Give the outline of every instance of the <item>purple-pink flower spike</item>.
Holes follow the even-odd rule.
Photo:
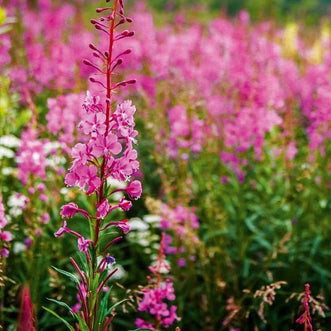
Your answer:
[[[305,294],[302,304],[304,308],[304,312],[296,321],[296,323],[303,324],[304,324],[304,331],[313,331],[312,320],[310,313],[309,304],[311,296],[310,288],[310,284],[306,283],[308,284],[305,284]]]
[[[79,329],[97,330],[108,330],[113,319],[112,315],[106,316],[104,311],[100,311],[103,290],[117,269],[110,271],[107,267],[115,263],[115,259],[108,252],[113,245],[123,237],[119,236],[107,243],[100,244],[100,237],[111,227],[119,229],[121,233],[127,233],[130,229],[127,220],[115,221],[108,219],[114,209],[129,210],[133,204],[124,198],[112,206],[108,198],[118,190],[110,188],[106,179],[110,177],[115,179],[129,181],[131,176],[139,169],[136,150],[134,148],[135,138],[138,133],[135,129],[134,115],[136,110],[131,101],[127,100],[117,104],[113,111],[112,106],[114,90],[136,82],[133,79],[115,83],[112,78],[114,71],[123,61],[121,57],[132,52],[127,50],[113,59],[113,50],[115,43],[119,40],[133,36],[133,32],[126,30],[116,33],[116,27],[132,20],[124,15],[123,0],[114,0],[112,7],[98,8],[96,12],[104,14],[99,20],[90,20],[96,29],[104,33],[110,41],[107,50],[102,50],[92,44],[88,45],[93,52],[94,57],[98,59],[101,63],[95,63],[88,60],[82,61],[98,72],[98,78],[91,77],[90,81],[104,88],[104,93],[99,96],[94,96],[88,92],[84,103],[81,119],[78,128],[82,134],[82,140],[72,148],[71,153],[73,160],[71,167],[65,177],[65,183],[69,186],[77,186],[89,196],[94,206],[93,211],[87,211],[81,208],[74,202],[70,202],[61,207],[61,215],[66,219],[55,234],[56,238],[68,234],[76,237],[78,248],[86,257],[86,263],[81,267],[72,257],[70,260],[79,275],[78,295],[79,303],[74,306]],[[82,216],[90,222],[90,238],[70,229],[69,220],[77,215]],[[127,187],[121,190],[126,193],[128,198],[133,199],[139,198],[142,192],[142,184],[137,180],[128,183]]]

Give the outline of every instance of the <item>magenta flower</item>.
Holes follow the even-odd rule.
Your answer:
[[[120,222],[111,222],[106,225],[103,229],[104,230],[112,226],[115,226],[120,228],[124,233],[128,233],[130,230],[130,225],[126,223],[129,221],[126,219]]]
[[[81,209],[79,209],[77,204],[72,202],[62,206],[60,214],[64,217],[67,218],[72,218],[76,213],[80,213],[81,214],[85,217],[87,218],[91,215],[86,211]]]
[[[65,220],[54,236],[60,237],[66,232],[78,237],[78,250],[86,254],[86,261],[81,261],[80,266],[72,257],[70,260],[79,275],[80,282],[78,287],[79,295],[79,303],[75,308],[78,314],[90,329],[96,326],[103,330],[109,329],[112,320],[109,314],[100,313],[99,304],[102,291],[112,276],[118,269],[114,269],[110,272],[106,271],[107,265],[114,263],[114,258],[110,257],[108,250],[124,236],[116,236],[106,244],[104,238],[110,234],[106,229],[110,227],[120,228],[125,234],[131,229],[126,220],[119,222],[103,222],[104,218],[115,209],[120,208],[127,211],[133,204],[123,198],[117,205],[110,206],[108,199],[111,194],[117,191],[108,183],[107,178],[127,180],[140,168],[137,159],[137,153],[133,146],[136,142],[135,138],[138,133],[134,128],[134,114],[136,110],[131,101],[125,101],[114,107],[113,95],[116,90],[129,84],[136,83],[133,79],[117,82],[118,75],[114,75],[114,69],[123,62],[122,55],[127,55],[132,51],[126,50],[118,52],[113,50],[114,43],[120,39],[132,37],[134,33],[123,29],[116,33],[117,26],[133,21],[124,15],[124,2],[120,0],[114,0],[112,7],[100,8],[96,12],[102,12],[103,17],[98,20],[90,20],[96,29],[106,33],[109,42],[105,50],[101,50],[93,44],[88,45],[93,52],[93,59],[86,59],[82,62],[95,70],[100,74],[90,77],[90,82],[97,84],[100,91],[100,86],[105,90],[98,96],[93,96],[88,92],[79,117],[80,121],[78,127],[85,136],[81,137],[81,141],[72,148],[71,153],[73,160],[69,171],[64,178],[67,186],[77,186],[88,195],[95,193],[95,199],[90,199],[89,203],[94,210],[91,215],[77,206],[73,201],[61,207],[61,215],[66,218],[72,218],[76,213],[80,213],[89,218],[89,237],[84,237],[80,234],[69,229]],[[70,138],[74,137],[72,128],[73,118],[68,115],[72,112],[66,112],[65,116],[68,120],[68,125],[62,121],[65,107],[61,99],[48,101],[51,112],[49,124],[54,132],[66,131]],[[119,189],[119,191],[127,191],[130,196],[135,198],[141,195],[141,183],[136,181],[125,189]],[[69,109],[76,108],[74,99]],[[74,109],[74,118],[79,118]],[[71,140],[65,139],[67,143]]]
[[[50,219],[50,215],[48,213],[44,213],[41,217],[42,222],[44,223],[48,223]]]
[[[101,181],[99,177],[97,176],[98,170],[94,165],[81,165],[74,163],[69,172],[65,177],[65,183],[69,186],[75,186],[77,185],[83,189],[87,191],[87,195],[93,193],[96,189],[100,187]]]
[[[152,324],[140,318],[139,318],[135,320],[135,324],[137,328],[145,329],[149,329],[154,330],[154,328]]]
[[[142,190],[142,186],[140,181],[136,180],[132,182],[127,186],[126,191],[132,198],[139,198],[141,196]]]
[[[85,239],[85,238],[81,236],[81,237],[78,238],[78,249],[82,252],[87,253],[89,245],[89,244],[93,242],[93,241],[89,239]]]
[[[12,240],[13,238],[12,233],[8,231],[3,231],[0,235],[0,239],[6,241],[4,242],[8,242]]]
[[[9,250],[5,248],[3,248],[0,252],[0,254],[4,257],[8,257],[9,255]]]
[[[90,112],[94,113],[99,111],[100,112],[104,111],[103,110],[103,107],[101,103],[100,102],[100,97],[91,95],[90,91],[87,91],[84,103],[83,102],[83,107],[87,113]]]
[[[75,145],[72,150],[71,155],[75,160],[76,161],[84,165],[85,165],[90,158],[91,154],[91,150],[88,145],[79,143]]]
[[[64,220],[62,227],[59,228],[57,232],[54,233],[55,237],[62,237],[63,235],[66,231],[67,222],[65,221]]]
[[[96,189],[100,187],[101,183],[101,181],[97,174],[98,171],[96,167],[92,165],[89,165],[86,173],[87,181],[86,183],[88,187],[86,193],[89,194],[93,193]]]
[[[106,129],[106,123],[105,125],[106,116],[105,114],[101,112],[96,112],[98,113],[90,113],[86,115],[85,114],[84,120],[80,122],[78,126],[82,131],[85,135],[91,135],[91,137],[96,137],[105,133]]]
[[[103,219],[107,216],[110,211],[111,206],[110,205],[108,200],[106,199],[104,199],[101,204],[100,203],[97,207],[97,218],[102,219]]]
[[[38,191],[42,192],[46,190],[46,187],[44,183],[40,183],[40,185],[39,183],[37,187]]]
[[[119,202],[119,205],[118,205],[122,210],[126,211],[130,209],[131,209],[132,205],[131,201],[130,201],[123,199]]]
[[[118,141],[118,139],[116,135],[112,134],[108,134],[107,136],[98,136],[95,141],[93,148],[93,152],[96,157],[99,157],[103,155],[107,157],[107,156],[111,156],[111,154],[115,155],[119,154],[122,150],[122,146]]]

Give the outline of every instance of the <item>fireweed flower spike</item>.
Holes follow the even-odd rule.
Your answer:
[[[135,323],[138,328],[141,328],[155,330],[160,330],[161,326],[167,328],[175,322],[180,320],[176,313],[178,307],[169,303],[168,305],[167,301],[174,301],[176,298],[172,280],[169,276],[165,278],[163,273],[170,270],[170,267],[165,260],[165,235],[163,232],[160,244],[158,257],[156,263],[148,269],[152,272],[152,276],[147,277],[149,285],[142,289],[143,296],[138,305],[138,310],[147,313],[151,322],[145,320],[140,318],[136,319]]]
[[[136,109],[132,102],[127,100],[114,106],[112,95],[114,91],[129,84],[135,84],[134,80],[113,82],[114,70],[118,68],[123,61],[122,57],[130,53],[130,49],[113,58],[113,49],[118,40],[132,37],[135,33],[125,30],[117,33],[117,28],[126,22],[130,23],[132,20],[124,15],[123,0],[114,0],[111,7],[98,8],[97,12],[103,15],[99,20],[90,20],[95,28],[103,33],[109,41],[107,49],[103,50],[92,44],[88,45],[93,52],[94,61],[84,59],[84,63],[97,71],[97,78],[91,77],[90,81],[104,88],[99,96],[95,96],[88,92],[83,106],[83,115],[78,127],[82,134],[82,142],[78,143],[72,148],[71,155],[73,159],[71,167],[65,177],[65,183],[69,186],[77,186],[88,195],[95,210],[89,212],[80,208],[74,201],[62,206],[60,213],[65,220],[62,225],[54,235],[58,238],[68,234],[76,237],[79,251],[85,255],[84,263],[79,264],[71,256],[70,260],[79,277],[77,278],[79,303],[75,305],[71,312],[77,319],[76,327],[80,330],[109,330],[113,317],[109,306],[108,297],[103,290],[117,269],[110,271],[108,266],[115,264],[115,258],[110,255],[109,251],[123,236],[118,236],[107,242],[101,241],[102,236],[112,228],[124,233],[129,232],[130,228],[126,220],[118,221],[111,221],[111,213],[116,209],[128,210],[132,207],[132,202],[123,198],[116,204],[111,204],[108,199],[117,190],[111,188],[107,182],[107,177],[128,182],[127,187],[123,190],[127,195],[127,199],[134,199],[139,198],[142,192],[142,187],[140,182],[136,180],[130,182],[130,178],[139,168],[139,164],[134,146],[138,132],[134,129],[135,125],[134,116]],[[77,216],[78,213],[89,221],[90,236],[84,236],[70,229],[70,219]]]
[[[302,303],[304,310],[303,314],[296,320],[296,323],[303,324],[304,326],[304,331],[313,331],[312,320],[312,318],[310,314],[309,303],[311,298],[310,285],[309,283],[305,284],[305,295],[303,299]]]

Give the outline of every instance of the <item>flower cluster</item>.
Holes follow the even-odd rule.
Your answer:
[[[155,264],[149,268],[153,275],[148,277],[149,282],[149,286],[148,286],[142,290],[143,294],[143,298],[138,302],[138,310],[152,315],[154,319],[153,323],[146,321],[140,318],[136,319],[135,323],[137,327],[154,330],[158,330],[162,326],[167,328],[175,322],[179,320],[179,318],[176,313],[177,309],[177,306],[168,304],[167,301],[174,301],[176,298],[175,293],[171,279],[169,277],[164,280],[163,271],[170,271],[170,267],[165,260],[165,238],[163,233],[160,245],[158,258]]]
[[[82,117],[80,109],[77,105],[81,105],[85,97],[81,94],[77,94],[71,93],[72,94],[62,95],[56,98],[50,98],[47,100],[47,104],[49,111],[46,116],[47,124],[47,129],[53,134],[59,136],[59,142],[67,144],[72,144],[75,140],[75,136],[77,135],[76,128],[76,124]]]
[[[89,93],[84,104],[85,114],[84,118],[78,125],[80,131],[91,139],[85,144],[79,143],[74,146],[71,153],[74,160],[69,172],[66,176],[65,181],[68,186],[78,186],[90,195],[102,186],[101,176],[105,179],[109,177],[120,180],[128,180],[139,168],[139,163],[137,160],[137,153],[133,146],[137,132],[134,128],[134,123],[133,116],[136,110],[129,100],[117,105],[116,110],[110,117],[110,121],[106,123],[106,115],[99,102],[97,97],[91,99]],[[138,198],[141,193],[141,184],[136,181],[128,185],[126,190],[131,197]],[[98,166],[103,162],[102,173],[98,171]]]
[[[170,125],[171,132],[171,136],[168,141],[168,150],[169,156],[173,158],[178,157],[179,152],[181,152],[181,158],[187,158],[188,156],[187,152],[197,153],[201,151],[204,137],[204,121],[199,119],[196,117],[189,119],[186,109],[182,106],[178,106],[171,108],[168,112],[168,117]]]
[[[17,155],[18,171],[18,178],[22,183],[23,185],[27,185],[29,177],[32,174],[37,178],[44,180],[46,179],[46,162],[47,154],[45,148],[45,142],[44,142],[37,138],[39,134],[38,131],[32,128],[28,128],[22,133],[21,138],[21,145],[19,151]]]
[[[179,266],[184,266],[186,262],[185,258],[181,257],[180,258],[181,254],[187,251],[187,246],[193,246],[199,242],[199,240],[195,230],[199,228],[200,224],[199,223],[198,218],[193,211],[188,208],[182,206],[178,206],[172,210],[167,204],[162,204],[160,207],[160,213],[161,215],[160,228],[168,233],[164,233],[164,250],[166,254],[176,254],[179,258],[177,262]],[[191,259],[195,259],[193,255],[188,257]],[[194,253],[192,252],[186,252],[189,253]]]
[[[102,87],[105,93],[97,95],[88,92],[82,107],[78,129],[81,139],[71,150],[72,164],[65,178],[65,184],[71,187],[77,186],[88,195],[94,208],[90,211],[81,208],[74,202],[70,202],[62,206],[61,214],[65,220],[54,236],[61,237],[66,233],[72,235],[77,238],[78,250],[85,255],[86,260],[81,267],[74,259],[70,258],[72,264],[79,275],[79,282],[78,286],[79,302],[75,307],[76,315],[80,329],[94,330],[96,326],[104,330],[108,329],[112,320],[111,316],[105,316],[104,306],[110,304],[103,295],[103,290],[110,279],[116,272],[117,268],[110,270],[108,267],[114,264],[115,260],[108,252],[111,247],[123,237],[118,235],[111,241],[107,236],[107,242],[101,245],[101,239],[105,234],[109,235],[109,228],[117,228],[124,234],[130,230],[127,220],[115,221],[111,219],[111,214],[114,210],[119,209],[126,211],[132,207],[132,202],[124,197],[113,204],[111,200],[112,195],[120,191],[126,193],[129,199],[135,199],[140,197],[142,192],[142,186],[139,180],[130,180],[135,174],[139,168],[138,156],[134,146],[138,132],[135,129],[134,116],[137,108],[128,100],[117,103],[113,110],[113,96],[114,90],[136,82],[132,80],[112,83],[114,71],[123,61],[121,57],[132,52],[128,49],[114,58],[113,50],[114,44],[119,40],[133,36],[133,32],[126,30],[116,33],[116,28],[124,23],[133,21],[124,15],[123,0],[114,0],[112,7],[98,8],[97,13],[109,13],[98,20],[90,20],[96,29],[106,34],[109,41],[107,51],[101,51],[97,46],[90,44],[94,56],[101,64],[97,64],[86,59],[82,61],[88,66],[93,68],[103,75],[98,75],[97,78],[91,77],[90,82]],[[90,236],[86,237],[71,229],[68,224],[69,220],[77,215],[81,215],[89,222]],[[111,180],[127,181],[127,186],[120,188],[111,188]],[[55,101],[51,100],[51,106],[58,107]]]
[[[2,197],[0,194],[0,243],[2,247],[1,248],[0,253],[3,257],[7,257],[9,254],[9,249],[4,245],[2,244],[10,242],[13,238],[12,233],[9,231],[3,230],[6,226],[8,223],[8,221],[6,217],[5,212],[4,206],[2,201]]]
[[[313,331],[312,320],[312,318],[310,314],[309,304],[311,296],[310,295],[310,286],[307,282],[307,284],[305,284],[305,295],[303,300],[302,303],[304,309],[304,313],[295,321],[300,324],[304,324],[304,330],[307,331]]]

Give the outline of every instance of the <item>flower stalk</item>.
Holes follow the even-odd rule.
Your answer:
[[[77,238],[78,250],[84,254],[85,262],[80,265],[71,256],[70,260],[79,277],[77,281],[79,297],[79,308],[73,313],[77,319],[78,330],[108,330],[113,319],[112,307],[108,308],[108,296],[104,295],[107,284],[118,269],[113,267],[116,259],[109,254],[110,248],[122,238],[122,234],[130,230],[127,220],[117,221],[111,219],[112,212],[117,209],[127,210],[131,208],[132,203],[124,197],[117,203],[111,204],[111,196],[117,191],[108,185],[107,179],[111,178],[129,182],[125,191],[130,199],[140,197],[142,190],[141,183],[135,180],[130,182],[130,178],[139,168],[136,151],[133,146],[138,133],[134,128],[134,114],[136,110],[129,100],[119,103],[112,109],[113,100],[112,93],[119,88],[136,82],[132,80],[117,83],[112,80],[115,70],[123,61],[121,57],[113,59],[114,45],[118,40],[133,36],[133,32],[125,30],[116,34],[116,29],[121,25],[132,20],[124,15],[123,0],[114,0],[112,7],[98,8],[97,12],[107,15],[91,22],[96,29],[106,34],[109,41],[107,51],[103,51],[93,44],[89,45],[94,57],[101,62],[97,64],[87,59],[83,61],[86,65],[90,66],[103,75],[98,74],[98,79],[91,77],[90,81],[103,87],[103,95],[93,96],[88,92],[83,108],[85,112],[85,116],[78,126],[82,133],[87,136],[83,143],[76,144],[70,153],[74,160],[65,178],[65,183],[69,186],[77,186],[88,195],[95,209],[88,212],[72,201],[61,208],[61,215],[66,219],[54,236],[61,237],[67,232]],[[88,219],[90,232],[89,239],[79,233],[70,229],[68,221],[78,213]],[[100,241],[114,227],[120,231],[119,235],[105,243]],[[127,50],[120,55],[126,55],[132,51]]]

